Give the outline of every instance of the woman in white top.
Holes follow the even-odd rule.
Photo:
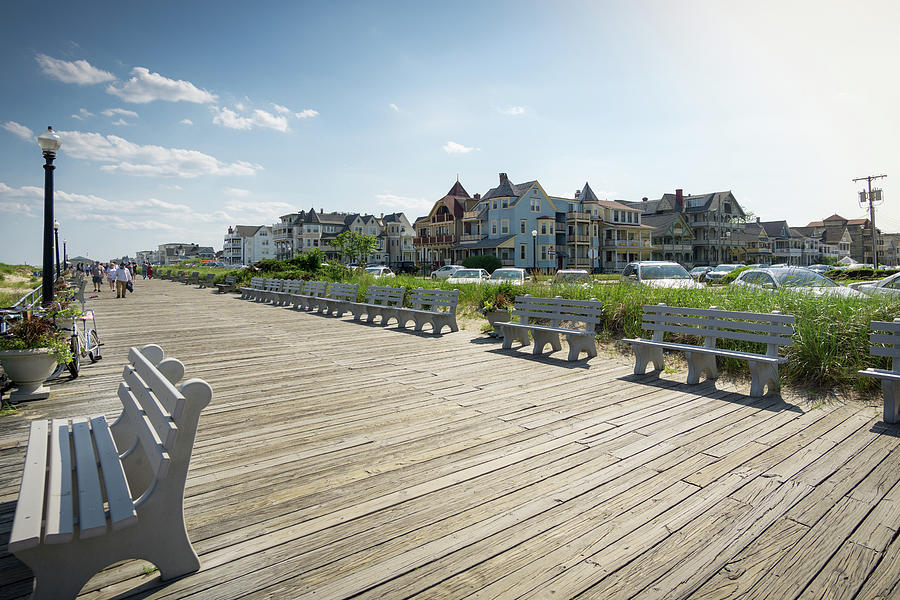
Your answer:
[[[117,266],[115,262],[111,262],[108,267],[106,271],[107,279],[111,291],[115,291],[116,272]]]

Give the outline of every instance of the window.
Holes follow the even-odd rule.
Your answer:
[[[520,259],[524,260],[525,258],[526,260],[526,244],[520,244]]]
[[[541,235],[546,235],[547,233],[547,226],[546,222],[542,222],[540,231]]]
[[[509,220],[507,219],[502,219],[501,222],[501,234],[508,234],[509,232]]]
[[[493,235],[497,235],[497,221],[492,219],[491,224],[491,234]]]
[[[501,208],[508,208],[508,200],[507,198],[503,198],[501,201]]]
[[[540,212],[541,208],[541,201],[539,197],[533,197],[531,200],[531,211],[536,212]]]
[[[527,223],[525,219],[520,220],[520,233],[525,234],[526,232]]]
[[[614,214],[613,219],[614,222],[619,222],[620,218],[619,217],[619,210],[614,210]]]
[[[547,258],[547,246],[543,245],[541,247],[541,260],[546,260]]]
[[[552,221],[549,226],[549,233],[550,235],[554,235],[554,224]]]
[[[492,202],[492,209],[497,209],[497,201],[495,198]]]

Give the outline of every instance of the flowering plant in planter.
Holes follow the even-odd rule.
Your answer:
[[[53,322],[47,318],[31,316],[12,326],[0,339],[0,350],[27,350],[46,349],[53,355],[57,362],[66,363],[72,359],[68,338],[65,332],[54,329]]]

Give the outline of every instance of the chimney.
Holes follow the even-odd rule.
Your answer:
[[[756,223],[759,224],[760,222],[760,218],[758,215],[756,218]]]
[[[320,207],[320,214],[323,214],[324,213],[324,209]]]
[[[648,202],[648,197],[643,197],[641,201],[645,203]]]
[[[500,184],[502,184],[508,180],[508,177],[506,173],[499,173],[499,178]]]
[[[383,219],[384,215],[383,211],[381,214],[380,212],[380,217],[378,218]]]
[[[581,193],[581,190],[576,190],[574,194],[574,199],[578,199]]]
[[[675,212],[683,212],[684,208],[683,189],[675,189]]]
[[[477,202],[478,201],[482,198],[481,197],[480,193],[475,193],[474,198]]]

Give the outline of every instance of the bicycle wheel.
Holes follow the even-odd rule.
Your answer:
[[[80,345],[77,336],[73,336],[70,341],[70,348],[73,358],[66,366],[70,373],[72,379],[77,378],[80,370]]]
[[[54,370],[50,375],[45,381],[50,381],[61,375],[63,371],[67,369],[67,365],[58,362]]]
[[[92,329],[88,329],[88,355],[92,363],[102,359],[99,341],[99,337],[96,331]]]

